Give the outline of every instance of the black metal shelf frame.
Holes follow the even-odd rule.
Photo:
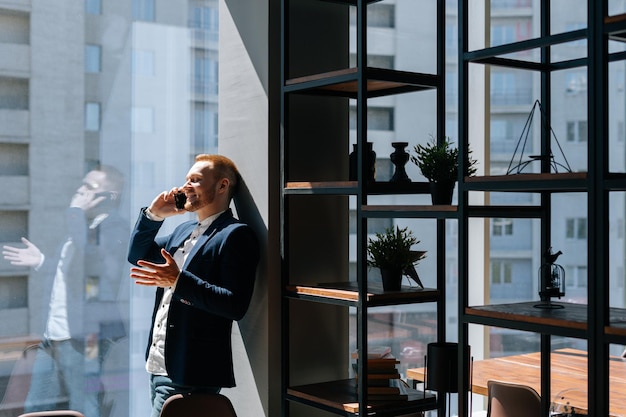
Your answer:
[[[617,327],[611,328],[609,315],[608,260],[609,216],[608,196],[610,191],[626,191],[625,175],[608,173],[608,74],[608,63],[626,59],[625,52],[609,53],[608,44],[610,40],[626,41],[626,15],[609,18],[607,2],[591,0],[586,1],[588,23],[587,28],[559,34],[551,34],[551,5],[549,0],[541,0],[539,13],[541,35],[537,38],[510,44],[470,51],[468,46],[469,20],[469,0],[458,0],[459,29],[459,49],[458,53],[459,71],[459,147],[464,149],[468,145],[469,125],[468,115],[469,101],[469,64],[494,65],[539,72],[541,78],[540,97],[544,108],[550,109],[551,95],[551,72],[578,67],[586,68],[588,76],[588,171],[585,179],[559,180],[553,181],[547,177],[525,183],[506,181],[498,184],[478,179],[472,182],[459,178],[459,342],[467,343],[469,323],[523,330],[541,334],[541,376],[542,410],[548,416],[550,397],[550,336],[557,335],[588,340],[588,395],[589,415],[609,415],[608,354],[608,343],[623,343],[626,338],[626,331]],[[542,203],[527,213],[541,220],[542,253],[544,253],[551,234],[551,194],[561,192],[581,192],[587,194],[588,233],[588,277],[594,277],[593,284],[588,286],[587,317],[584,330],[572,324],[560,326],[523,320],[488,317],[467,312],[469,294],[468,245],[469,234],[468,221],[469,217],[489,217],[502,211],[497,207],[470,207],[468,194],[473,191],[539,192]],[[550,53],[551,46],[582,39],[587,40],[587,57],[553,62]],[[533,49],[540,49],[540,62],[529,62],[504,56]],[[465,417],[469,414],[467,386],[459,387],[459,415]],[[550,144],[548,132],[542,131],[541,154],[549,154]],[[468,381],[468,372],[466,368],[460,381]],[[512,214],[524,215],[512,208]],[[544,166],[542,172],[548,172],[550,167]]]
[[[282,125],[280,155],[283,165],[281,169],[281,253],[283,260],[281,276],[282,293],[281,298],[281,359],[282,364],[281,379],[282,417],[289,417],[289,402],[297,402],[342,415],[354,415],[348,412],[342,413],[322,402],[308,400],[289,394],[289,303],[302,301],[346,305],[356,308],[357,328],[357,344],[360,354],[367,354],[367,309],[374,306],[393,305],[412,302],[408,300],[381,300],[367,301],[367,218],[385,214],[394,217],[395,210],[368,210],[368,195],[425,194],[429,185],[416,183],[404,188],[383,184],[358,181],[355,185],[339,182],[293,185],[285,166],[291,139],[287,139],[289,128],[286,115],[289,110],[289,97],[293,95],[320,95],[350,98],[356,100],[357,162],[358,179],[367,178],[366,154],[367,130],[367,100],[375,97],[430,90],[435,90],[437,98],[437,131],[442,138],[445,130],[445,86],[443,74],[445,66],[445,3],[441,0],[431,0],[437,3],[437,74],[424,74],[367,67],[367,6],[379,0],[328,0],[356,8],[356,67],[295,78],[289,76],[289,0],[281,0],[281,121]],[[324,299],[320,297],[296,294],[287,290],[289,282],[289,226],[286,216],[293,196],[324,195],[352,196],[356,197],[357,237],[357,255],[358,299],[350,301]],[[451,215],[445,210],[441,212],[431,210],[429,217],[436,219],[438,226],[437,287],[439,295],[418,302],[433,302],[437,304],[437,333],[439,339],[445,338],[445,298],[441,294],[445,294],[445,240],[444,219]],[[377,410],[376,415],[392,416],[417,411],[414,406],[408,407],[396,403],[387,410]],[[365,410],[368,405],[366,384],[358,384],[358,410]],[[445,401],[438,401],[423,410],[439,408],[441,415],[445,414]],[[358,375],[367,375],[367,361],[358,361]]]

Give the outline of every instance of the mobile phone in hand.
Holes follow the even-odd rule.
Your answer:
[[[186,202],[186,196],[183,192],[179,192],[174,195],[175,203],[175,207],[180,210],[184,209],[184,206]]]

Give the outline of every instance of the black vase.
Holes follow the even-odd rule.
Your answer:
[[[384,291],[400,291],[401,287],[402,277],[402,269],[381,269],[382,283]]]
[[[429,184],[432,201],[432,205],[448,205],[452,204],[452,200],[455,183],[454,181],[441,181],[437,182],[431,181]]]
[[[376,154],[373,148],[373,142],[366,142],[366,159],[364,163],[367,167],[367,178],[364,180],[371,181],[375,181],[375,172]],[[357,181],[358,177],[357,166],[357,145],[353,143],[353,150],[349,157],[349,181]]]
[[[411,181],[406,172],[405,166],[408,161],[410,157],[408,153],[404,149],[408,144],[408,142],[394,142],[390,144],[395,148],[394,152],[390,154],[390,161],[394,164],[395,168],[395,172],[390,180],[392,182],[409,182]]]

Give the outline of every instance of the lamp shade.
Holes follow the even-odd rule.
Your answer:
[[[454,393],[458,392],[458,385],[460,369],[458,362],[458,343],[446,342],[439,342],[435,343],[431,343],[427,345],[426,382],[426,389],[436,391],[450,393]],[[467,345],[464,353],[466,364],[469,365],[470,347]]]

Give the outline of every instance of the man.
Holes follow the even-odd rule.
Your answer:
[[[14,265],[35,268],[34,279],[42,275],[40,284],[46,297],[42,324],[44,331],[42,340],[37,349],[32,371],[31,384],[23,407],[26,412],[67,408],[80,411],[88,417],[97,417],[101,415],[102,382],[100,378],[105,356],[110,347],[125,336],[127,323],[126,313],[128,300],[124,296],[123,278],[127,265],[125,257],[129,233],[127,221],[122,219],[117,212],[124,180],[122,174],[113,167],[101,166],[87,173],[72,199],[66,213],[66,235],[56,256],[45,256],[38,247],[27,239],[22,238],[25,248],[4,246],[2,255]],[[127,363],[114,366],[127,368]],[[113,405],[108,403],[107,411]],[[122,409],[128,407],[118,404]]]
[[[152,417],[158,417],[164,401],[173,394],[181,393],[219,392],[221,387],[231,387],[235,385],[232,360],[231,333],[233,320],[240,320],[246,312],[252,296],[259,253],[258,242],[252,229],[235,218],[229,206],[239,182],[239,173],[234,163],[224,156],[203,154],[197,156],[194,164],[189,171],[184,186],[160,193],[147,208],[142,209],[131,237],[128,260],[139,267],[131,267],[131,276],[137,284],[157,287],[152,323],[146,355],[146,369],[151,375]],[[188,221],[178,226],[170,236],[156,237],[165,218],[186,212],[195,212],[198,221]],[[182,210],[176,207],[175,195],[182,191],[187,199]]]

